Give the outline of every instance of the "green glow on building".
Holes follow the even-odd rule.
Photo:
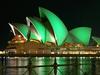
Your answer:
[[[24,37],[24,39],[25,37],[27,41],[28,39],[28,35],[27,37],[28,33],[29,30],[27,25],[23,24],[16,23],[16,28]],[[38,40],[38,39],[37,35],[31,32],[30,35],[30,39],[34,39]]]
[[[28,18],[30,19],[32,24],[35,28],[40,36],[43,43],[45,43],[45,28],[43,24],[39,21],[34,18],[30,17]]]
[[[67,43],[73,43],[73,41],[69,33],[65,41]]]
[[[15,29],[19,30],[17,31],[21,33],[23,37],[27,40],[28,27],[26,25],[18,23],[15,24]]]
[[[83,45],[88,45],[89,43],[90,38],[91,34],[91,28],[87,27],[80,27],[73,29],[70,31],[70,35],[71,33],[73,37],[77,39],[75,41],[78,43],[85,44]]]
[[[75,42],[76,38],[74,37],[73,37],[69,32],[68,35],[65,41],[67,43],[76,43],[76,40]]]
[[[53,35],[50,33],[48,29],[46,29],[46,33],[45,38],[46,38],[46,42],[51,42],[55,43],[55,39]]]
[[[54,14],[50,11],[46,9],[40,7],[39,9],[40,17],[45,18],[47,18],[51,25],[54,31],[55,38],[57,42],[58,46],[63,44],[65,39],[66,39],[67,35],[68,35],[68,31],[65,26],[63,22]]]
[[[44,27],[44,25],[39,21],[34,18],[30,18],[32,17],[28,18],[31,20],[33,25],[36,29],[40,36],[43,43],[48,42],[54,42],[55,44],[55,40],[54,37],[46,27]]]
[[[97,44],[100,45],[100,38],[98,37],[94,37],[93,35],[92,39],[95,41],[96,41]]]

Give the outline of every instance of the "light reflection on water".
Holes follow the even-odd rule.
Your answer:
[[[88,58],[84,57],[79,57],[81,58],[77,57],[78,58],[74,57],[73,58],[71,57],[56,57],[57,63],[58,66],[56,68],[54,66],[50,66],[51,65],[55,64],[54,63],[55,58],[53,57],[34,57],[31,59],[33,67],[35,64],[35,66],[38,65],[38,66],[41,65],[43,66],[44,64],[44,67],[36,67],[32,68],[32,75],[55,75],[54,73],[55,69],[57,70],[57,75],[92,75],[93,67],[95,67],[95,65],[93,65],[93,61],[92,63],[91,58],[87,57]],[[28,59],[30,58],[22,57],[20,58],[7,58],[6,64],[9,66],[17,66],[15,65],[20,66],[27,66],[29,64]],[[11,68],[9,69],[10,68],[6,69],[6,75],[29,75],[29,73],[28,68]],[[98,63],[100,60],[98,60],[94,63],[96,63],[98,68],[100,68],[100,63]],[[96,71],[97,69],[99,73],[100,72],[97,68]],[[49,65],[49,66],[45,66],[48,65]],[[94,71],[96,72],[95,69]]]

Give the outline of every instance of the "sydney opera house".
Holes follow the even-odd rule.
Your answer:
[[[95,66],[96,67],[100,68],[100,67],[99,65],[98,67],[98,62],[95,62],[97,65],[92,65],[94,64],[94,60],[93,62],[92,59],[97,58],[97,57],[88,56],[88,55],[99,55],[100,51],[99,47],[100,43],[100,38],[98,37],[92,36],[92,28],[88,27],[79,27],[69,30],[66,25],[62,22],[58,16],[57,16],[52,12],[44,8],[40,7],[39,8],[39,12],[40,18],[38,17],[26,17],[26,24],[20,23],[9,23],[9,25],[11,28],[12,32],[14,36],[12,39],[13,40],[8,41],[8,45],[6,48],[8,52],[13,52],[16,54],[32,54],[34,55],[39,54],[43,55],[46,54],[48,55],[49,53],[49,57],[46,58],[49,59],[50,62],[51,60],[50,55],[55,55],[55,56],[58,60],[57,61],[60,65],[60,62],[64,60],[63,64],[64,63],[67,64],[67,66],[62,74],[58,72],[53,74],[53,73],[51,74],[47,73],[43,73],[42,70],[38,69],[39,73],[38,71],[38,74],[30,74],[29,75],[95,75],[100,75],[100,74],[99,70],[95,70]],[[66,59],[65,61],[65,58],[61,57],[56,57],[57,55],[59,56],[59,54],[61,55],[65,55],[63,56],[67,58]],[[75,57],[68,56],[70,57],[66,57],[69,54],[76,55]],[[86,55],[86,57],[84,56],[79,57],[77,56],[79,55]],[[73,66],[68,66],[69,63],[71,65],[74,63],[74,68]],[[48,60],[44,62],[47,63]],[[17,75],[21,75],[21,74],[15,74]],[[47,59],[44,57],[45,59],[42,60],[45,60]],[[98,60],[99,60],[99,56],[98,56]],[[19,59],[21,58],[17,58],[15,59]],[[95,72],[99,72],[98,74]],[[56,69],[58,68],[53,67]],[[40,61],[42,62],[44,61],[41,61],[42,59]],[[33,64],[35,62],[34,60]],[[73,71],[73,73],[70,72]],[[10,62],[9,64],[11,65]],[[24,75],[28,75],[28,74],[27,74]],[[37,55],[36,57],[38,57]],[[60,59],[61,61],[59,61]],[[40,74],[39,72],[41,72]],[[14,75],[13,73],[12,75]],[[34,58],[35,60],[35,57]],[[81,65],[82,64],[84,65]]]
[[[100,38],[92,36],[91,33],[92,29],[89,27],[79,27],[69,30],[68,30],[66,25],[64,25],[64,24],[60,19],[60,18],[55,15],[55,14],[48,10],[44,8],[40,7],[39,6],[39,10],[40,18],[36,17],[26,17],[26,24],[19,23],[15,23],[11,24],[9,23],[10,26],[14,35],[14,38],[10,41],[8,42],[11,43],[27,43],[28,41],[32,42],[31,41],[40,43],[44,45],[48,45],[50,44],[56,47],[61,47],[67,45],[67,47],[70,46],[83,46],[85,47],[91,45],[90,42],[92,40],[94,40],[99,46],[100,42]]]

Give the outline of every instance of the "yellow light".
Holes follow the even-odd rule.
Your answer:
[[[22,35],[18,35],[19,39],[21,36]]]
[[[97,47],[99,47],[98,43],[96,46]]]
[[[3,51],[0,51],[0,54],[5,54],[7,52]]]

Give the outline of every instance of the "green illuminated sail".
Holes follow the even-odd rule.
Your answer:
[[[75,43],[77,38],[73,37],[69,32],[68,35],[65,41],[67,43]]]
[[[32,17],[28,18],[31,20],[32,24],[35,28],[39,34],[43,43],[47,42],[51,42],[55,43],[55,40],[53,35],[51,35],[50,31],[45,27],[44,26],[40,21],[34,18],[30,18]]]
[[[32,24],[35,28],[39,35],[39,36],[44,44],[45,41],[45,28],[43,24],[39,21],[34,18],[30,17],[29,18]]]
[[[27,35],[29,30],[29,29],[27,25],[23,24],[16,23],[16,26],[15,26],[18,31],[22,34],[24,38],[26,38],[27,41],[28,39]],[[30,39],[34,39],[38,40],[38,37],[36,35],[36,33],[35,35],[32,31],[30,34]]]
[[[70,32],[70,34],[74,37],[76,42],[79,43],[86,45],[90,44],[89,43],[90,38],[91,34],[91,28],[87,27],[77,27],[79,28],[72,29]]]
[[[40,7],[39,9],[40,17],[43,18],[47,18],[52,27],[54,31],[54,35],[57,42],[58,46],[63,44],[65,39],[66,39],[68,32],[68,31],[65,26],[63,22],[54,14],[50,11],[46,9]]]
[[[97,44],[100,45],[100,38],[98,37],[94,37],[93,35],[92,39],[95,41],[96,41]]]

